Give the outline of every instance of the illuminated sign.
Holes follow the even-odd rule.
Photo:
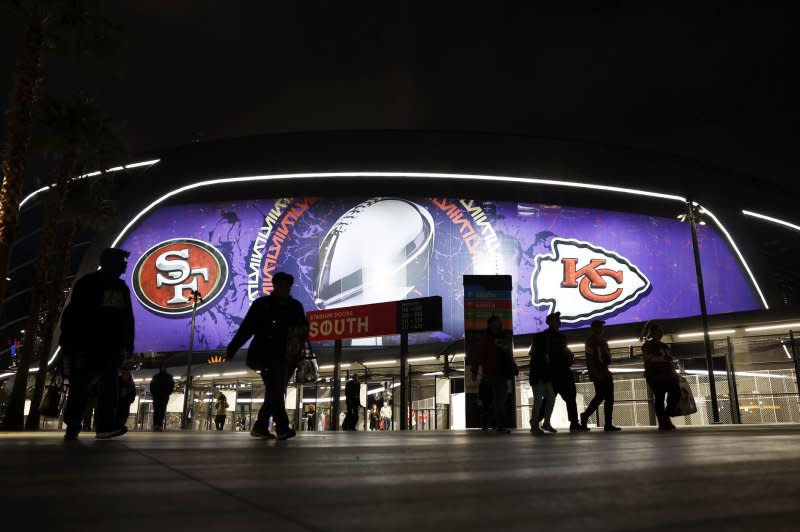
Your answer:
[[[486,332],[489,318],[495,316],[499,317],[503,326],[504,336],[502,342],[507,343],[508,349],[513,349],[513,340],[510,335],[513,327],[512,293],[513,281],[510,276],[464,275],[463,280],[464,292],[465,362],[467,366],[471,365],[476,357],[479,344]],[[467,410],[467,426],[481,426],[477,414],[478,408],[469,400]],[[473,379],[470,371],[465,376],[465,391],[469,394],[479,393],[480,378]]]
[[[419,197],[370,197],[350,198],[290,197],[160,206],[143,215],[118,245],[130,251],[136,266],[131,272],[137,330],[135,351],[178,351],[187,349],[190,303],[186,301],[195,282],[204,299],[197,316],[195,348],[199,350],[225,349],[253,300],[271,292],[273,275],[280,270],[295,276],[292,292],[307,312],[434,296],[442,297],[442,330],[415,334],[411,342],[451,342],[463,336],[465,308],[462,280],[463,275],[511,275],[511,310],[515,335],[543,330],[545,316],[554,309],[561,312],[567,328],[583,326],[599,315],[610,324],[699,315],[695,269],[689,227],[675,219],[623,212],[506,201]],[[748,275],[725,239],[712,225],[697,227],[709,313],[713,314],[752,310],[760,306]],[[383,346],[398,343],[397,336],[378,340]],[[218,264],[220,275],[212,274]]]
[[[213,246],[200,240],[189,238],[177,238],[158,243],[142,254],[135,264],[132,277],[134,293],[139,302],[152,312],[164,315],[186,314],[192,311],[193,303],[192,294],[196,291],[200,293],[203,301],[198,304],[198,308],[208,305],[220,294],[225,287],[228,277],[228,267],[225,257]]]
[[[306,313],[309,324],[309,339],[314,342],[330,340],[350,339],[394,335],[402,333],[412,333],[441,330],[442,326],[442,301],[439,296],[423,298],[346,307]]]
[[[359,203],[339,217],[330,228],[321,242],[314,282],[314,300],[318,309],[367,302],[379,295],[389,301],[406,298],[414,286],[404,281],[414,278],[427,269],[433,249],[434,223],[431,214],[424,208],[409,200],[393,198],[374,198]],[[387,287],[393,288],[387,293]]]
[[[226,357],[222,355],[213,355],[209,357],[208,356],[207,363],[210,365],[220,364],[225,362],[226,361]]]
[[[307,313],[309,324],[309,340],[316,341],[352,338],[360,338],[395,334],[396,324],[396,304],[391,302],[355,306]]]
[[[560,312],[562,321],[570,323],[583,321],[610,314],[616,310],[633,304],[647,293],[651,285],[649,279],[633,264],[621,255],[586,242],[571,239],[555,238],[551,240],[552,253],[536,255],[534,273],[531,279],[533,305],[547,307],[547,313]]]

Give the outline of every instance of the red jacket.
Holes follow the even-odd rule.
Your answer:
[[[471,367],[472,375],[477,375],[479,366],[483,368],[483,377],[490,379],[508,377],[508,375],[503,375],[503,357],[511,358],[508,362],[508,367],[514,367],[516,366],[510,353],[507,352],[499,347],[492,336],[487,331],[481,338],[477,346],[476,355]]]

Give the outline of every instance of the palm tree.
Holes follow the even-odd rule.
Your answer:
[[[100,0],[0,0],[14,5],[26,24],[24,43],[14,72],[10,105],[8,110],[7,137],[0,164],[2,179],[0,183],[0,306],[5,298],[12,247],[16,234],[19,212],[19,205],[30,142],[33,116],[42,85],[42,61],[45,51],[53,48],[80,53],[87,52],[106,52],[114,49],[116,44],[114,36],[119,28],[97,14],[101,5]]]
[[[48,195],[43,231],[35,266],[35,273],[23,342],[18,354],[18,367],[6,412],[4,423],[6,430],[19,430],[23,428],[25,398],[30,367],[39,332],[41,309],[47,294],[49,267],[53,261],[53,251],[69,191],[75,177],[84,164],[96,164],[97,160],[110,153],[117,155],[120,151],[119,144],[108,119],[92,100],[81,94],[66,100],[46,99],[42,104],[41,120],[43,134],[41,139],[49,152],[59,160],[54,185]],[[40,373],[46,373],[44,365],[40,363]]]
[[[37,349],[39,370],[36,375],[29,413],[25,424],[26,430],[38,430],[40,423],[40,408],[47,376],[46,365],[57,344],[56,331],[59,317],[66,301],[65,281],[72,253],[72,247],[77,228],[81,227],[93,231],[99,231],[115,221],[116,211],[113,202],[109,200],[111,181],[107,174],[91,180],[80,180],[72,181],[69,187],[49,273],[50,282],[47,292],[47,301],[43,320],[40,327],[40,342]]]

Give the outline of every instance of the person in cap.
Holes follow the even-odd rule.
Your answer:
[[[609,368],[611,361],[610,351],[603,330],[605,321],[596,320],[591,322],[591,333],[585,342],[585,358],[589,377],[593,383],[595,390],[595,395],[584,412],[580,416],[581,427],[587,427],[588,419],[599,408],[600,404],[604,404],[604,431],[610,432],[622,430],[613,424],[614,387],[613,378]]]
[[[231,360],[248,339],[253,338],[247,353],[247,365],[260,373],[265,387],[265,399],[250,434],[257,438],[275,438],[283,440],[293,437],[297,434],[290,426],[285,407],[285,394],[289,378],[299,355],[298,349],[302,349],[303,341],[307,336],[308,324],[302,304],[291,296],[291,290],[294,280],[292,276],[283,272],[278,272],[272,277],[273,289],[270,295],[259,298],[253,302],[237,332],[227,347],[227,360]],[[270,417],[273,418],[277,431],[277,436],[270,433],[268,427]]]
[[[82,418],[88,398],[89,390],[93,382],[97,383],[96,436],[99,440],[123,435],[127,430],[117,417],[118,397],[118,374],[124,360],[133,353],[134,333],[134,320],[129,289],[121,277],[126,271],[129,252],[116,248],[108,248],[101,253],[99,270],[85,275],[75,283],[61,318],[59,343],[61,347],[69,380],[69,393],[64,414],[66,426],[65,440],[76,440],[82,427]]]

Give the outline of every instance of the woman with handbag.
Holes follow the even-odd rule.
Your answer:
[[[645,369],[645,378],[654,395],[654,408],[658,423],[659,430],[669,431],[677,429],[669,418],[668,412],[674,409],[681,396],[679,377],[674,367],[674,361],[670,347],[661,341],[663,335],[663,331],[657,322],[648,322],[642,332],[642,350]],[[666,409],[664,402],[666,396]]]
[[[219,431],[223,430],[227,415],[227,410],[229,407],[226,396],[224,394],[220,393],[213,408],[215,416],[214,420],[215,422],[215,428]]]

